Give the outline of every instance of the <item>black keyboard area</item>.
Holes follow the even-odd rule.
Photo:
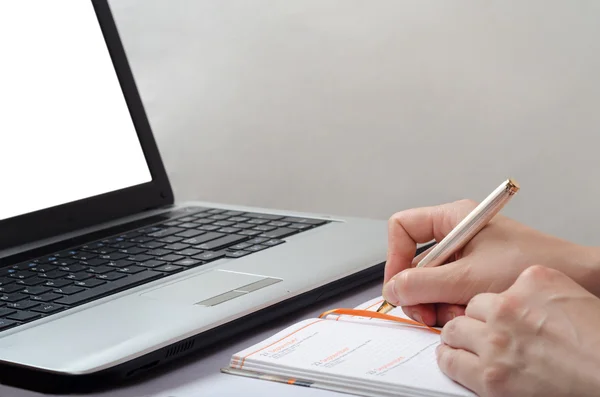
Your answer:
[[[215,208],[187,207],[161,216],[159,222],[68,248],[64,250],[0,268],[0,332],[4,331],[137,286],[220,259],[228,258],[233,260],[283,244],[286,238],[323,225],[330,222],[318,219],[290,217],[250,212],[231,211]]]

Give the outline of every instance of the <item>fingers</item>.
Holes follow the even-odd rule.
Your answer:
[[[397,306],[410,306],[419,304],[436,303],[467,304],[468,291],[473,284],[470,278],[469,258],[463,258],[455,262],[432,268],[414,268],[408,269],[396,275],[385,284],[382,293],[384,299]]]
[[[464,305],[460,305],[440,303],[436,305],[436,324],[439,326],[443,326],[455,318],[464,315],[466,306]]]
[[[442,343],[438,347],[436,351],[437,362],[440,370],[453,380],[472,390],[477,387],[477,376],[481,373],[478,357],[472,353],[461,349],[455,349]]]
[[[442,329],[441,338],[444,343],[453,348],[466,350],[476,355],[480,354],[487,341],[488,328],[485,323],[467,316],[460,316],[447,323]]]
[[[410,267],[415,255],[417,243],[426,243],[432,240],[439,241],[446,235],[477,205],[473,202],[464,200],[438,206],[417,208],[399,212],[390,218],[388,225],[388,251],[384,277],[384,283],[388,281],[392,276]]]
[[[490,314],[496,312],[499,305],[501,304],[499,295],[494,293],[480,293],[472,298],[468,304],[465,310],[465,315],[481,321],[486,322]]]
[[[402,308],[405,314],[416,321],[423,323],[429,326],[436,326],[437,322],[436,307],[434,304],[420,304],[422,305],[404,306]]]

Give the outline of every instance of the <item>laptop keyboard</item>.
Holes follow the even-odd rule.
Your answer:
[[[123,233],[22,262],[0,269],[0,332],[33,321],[49,316],[112,294],[217,260],[241,258],[286,243],[286,238],[323,225],[330,222],[324,220],[198,207],[188,207],[161,217],[162,222]]]

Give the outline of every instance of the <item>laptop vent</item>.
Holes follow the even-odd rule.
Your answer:
[[[191,339],[191,340],[180,342],[170,348],[169,349],[166,354],[166,358],[167,358],[178,355],[188,350],[193,347],[195,343],[195,339]]]

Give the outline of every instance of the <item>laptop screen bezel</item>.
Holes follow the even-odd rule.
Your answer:
[[[69,232],[145,211],[173,204],[174,200],[173,192],[146,114],[109,5],[107,0],[87,0],[92,2],[128,107],[130,112],[152,177],[151,182],[53,207],[17,216],[0,221],[0,250]],[[62,181],[66,183],[75,183],[78,181]],[[12,194],[9,190],[1,194]]]

